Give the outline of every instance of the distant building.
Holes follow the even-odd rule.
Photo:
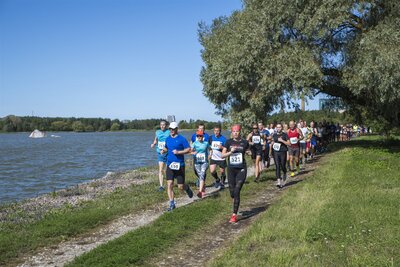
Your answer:
[[[166,119],[169,123],[176,121],[175,116],[176,115],[168,115],[167,114]]]

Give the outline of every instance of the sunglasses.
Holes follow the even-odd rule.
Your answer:
[[[197,135],[197,137],[203,137],[203,135]]]
[[[256,127],[254,128],[252,129],[259,129]]]
[[[178,128],[169,128],[169,130],[176,130]]]

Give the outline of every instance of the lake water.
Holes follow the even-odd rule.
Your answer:
[[[103,177],[108,172],[123,171],[145,166],[156,165],[157,161],[155,149],[151,149],[150,145],[154,138],[154,131],[149,132],[116,132],[94,133],[78,133],[68,132],[54,133],[48,132],[47,137],[38,139],[28,138],[29,133],[0,134],[0,203],[15,201],[33,197],[94,179]],[[192,132],[180,132],[188,139]],[[60,136],[59,138],[49,137],[52,135]]]

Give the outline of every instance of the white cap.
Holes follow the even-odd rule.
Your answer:
[[[171,122],[169,126],[169,128],[174,129],[178,128],[178,123],[176,122]]]

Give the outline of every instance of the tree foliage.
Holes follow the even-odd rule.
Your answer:
[[[302,95],[313,97],[321,92],[340,99],[362,118],[369,117],[380,117],[393,126],[400,126],[400,30],[400,4],[395,0],[379,0],[359,1],[337,0],[290,1],[284,0],[245,0],[241,11],[235,11],[231,16],[216,18],[210,26],[200,22],[199,29],[199,39],[203,49],[201,53],[205,65],[200,73],[204,93],[224,116],[247,123],[259,119],[265,119],[268,113],[292,104],[291,100]]]

